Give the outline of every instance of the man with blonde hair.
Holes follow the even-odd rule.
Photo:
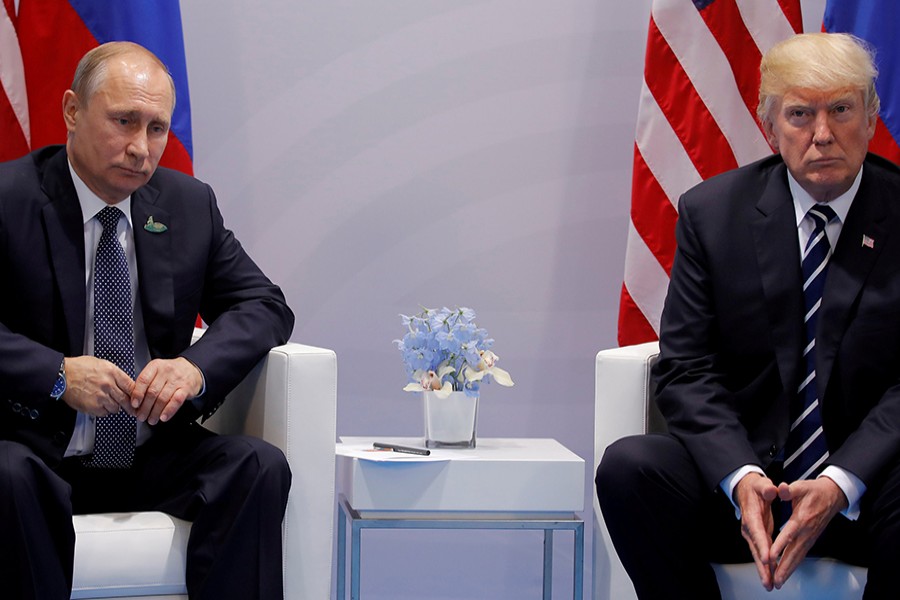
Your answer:
[[[158,57],[136,44],[115,41],[88,52],[78,66],[72,86],[62,97],[62,114],[67,130],[66,145],[47,147],[0,166],[0,329],[0,575],[5,599],[66,600],[71,596],[74,547],[73,513],[159,510],[193,522],[187,547],[186,585],[192,600],[275,600],[283,597],[281,524],[292,476],[282,451],[254,437],[215,435],[197,423],[214,413],[228,393],[271,348],[288,340],[294,319],[280,289],[263,274],[224,225],[212,188],[194,178],[157,166],[166,145],[176,96],[172,79]],[[190,345],[197,314],[210,324],[202,339]]]
[[[764,589],[781,588],[806,555],[829,555],[869,567],[865,599],[896,597],[900,559],[900,215],[900,168],[866,151],[876,127],[879,103],[874,84],[877,73],[871,53],[861,41],[847,34],[803,34],[788,39],[768,51],[761,62],[759,120],[776,155],[705,181],[683,195],[679,202],[678,245],[661,326],[659,359],[654,368],[657,402],[666,419],[669,433],[626,438],[608,447],[597,472],[597,493],[613,542],[641,598],[720,598],[711,562],[755,562]]]

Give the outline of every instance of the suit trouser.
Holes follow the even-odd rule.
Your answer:
[[[191,600],[283,599],[281,526],[290,486],[290,471],[282,451],[261,440],[246,436],[217,436],[196,425],[179,429],[178,435],[158,435],[137,450],[133,468],[126,470],[85,469],[77,458],[65,459],[61,467],[53,471],[22,444],[0,440],[0,577],[6,594],[13,598],[42,600],[69,599],[71,592],[75,537],[71,514],[105,512],[158,510],[193,522],[187,550],[186,583]]]
[[[672,598],[717,599],[721,597],[714,573],[709,563],[753,562],[750,551],[740,532],[740,522],[736,519],[734,507],[721,491],[708,489],[687,450],[670,435],[651,434],[624,438],[614,443],[605,452],[597,471],[596,489],[604,519],[617,552],[641,599]],[[869,488],[863,497],[860,520],[852,522],[838,514],[808,554],[814,556],[830,556],[869,568],[865,599],[895,598],[900,585],[900,473],[897,466],[881,481]]]

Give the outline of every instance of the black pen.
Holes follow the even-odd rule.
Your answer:
[[[373,444],[373,448],[379,450],[389,450],[394,452],[411,454],[425,456],[430,456],[430,450],[405,446],[400,445],[375,442]]]

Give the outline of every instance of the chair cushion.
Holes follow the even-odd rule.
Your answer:
[[[186,547],[191,524],[161,512],[141,512],[137,513],[113,513],[78,515],[73,518],[76,537],[74,575],[72,599],[103,598],[176,594],[186,594],[185,571]]]
[[[780,600],[802,600],[806,599],[827,600],[853,600],[862,598],[863,591],[867,577],[867,570],[862,567],[853,566],[830,558],[806,558],[776,596]],[[769,600],[773,597],[771,592],[766,592],[760,583],[755,564],[751,563],[740,564],[713,564],[722,594],[723,598],[729,600]]]

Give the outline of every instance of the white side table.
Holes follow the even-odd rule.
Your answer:
[[[347,521],[351,524],[350,545],[350,600],[360,600],[361,531],[365,528],[394,529],[490,529],[544,530],[543,599],[550,600],[552,588],[553,531],[572,530],[574,539],[573,599],[583,599],[584,523],[575,513],[583,511],[585,462],[554,439],[477,439],[477,448],[464,450],[433,450],[430,457],[367,455],[362,450],[371,448],[374,441],[422,447],[422,438],[342,437],[336,448],[339,489],[343,490],[338,502],[337,599],[345,600]]]

